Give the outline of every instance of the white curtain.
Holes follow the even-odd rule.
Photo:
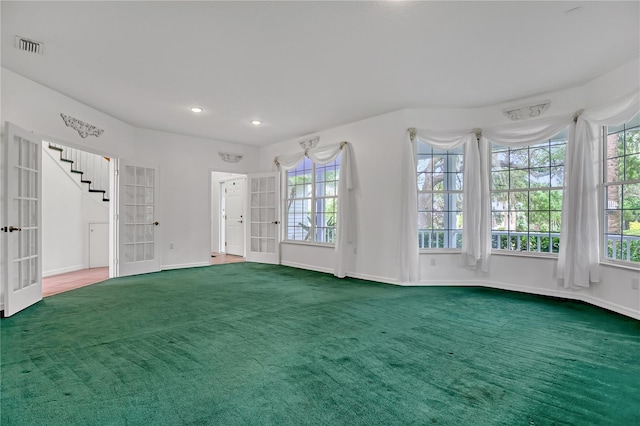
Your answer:
[[[600,282],[599,266],[600,250],[598,196],[598,181],[597,177],[598,161],[597,151],[603,136],[601,132],[602,126],[615,126],[623,124],[633,118],[640,110],[639,93],[634,93],[617,100],[603,107],[586,109],[570,127],[567,148],[565,170],[565,184],[566,190],[563,199],[561,238],[561,244],[558,262],[558,278],[563,279],[565,288],[575,288],[588,287],[591,282]]]
[[[316,164],[322,165],[332,162],[341,154],[338,195],[338,214],[336,226],[335,259],[334,275],[341,278],[345,278],[349,253],[347,249],[348,244],[356,244],[355,221],[355,179],[353,173],[353,162],[351,148],[348,142],[319,147],[311,148],[304,152],[276,157],[275,164],[284,171],[294,169],[306,155]]]
[[[481,233],[480,221],[482,220],[480,205],[481,201],[480,158],[476,136],[471,130],[452,131],[444,132],[440,131],[418,130],[413,128],[408,130],[407,139],[403,147],[402,170],[402,210],[400,242],[399,246],[400,276],[401,282],[417,282],[419,278],[419,251],[417,237],[418,224],[417,187],[417,141],[441,150],[452,150],[464,145],[463,204],[463,232],[462,245],[463,265],[475,269],[482,259]]]
[[[417,233],[418,229],[417,184],[417,177],[416,173],[417,165],[417,144],[415,137],[411,137],[412,128],[407,134],[406,140],[402,147],[401,192],[401,214],[398,252],[399,256],[400,274],[400,282],[407,283],[417,282],[419,278],[419,253]]]

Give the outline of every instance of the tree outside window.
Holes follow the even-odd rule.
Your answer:
[[[564,164],[566,145],[566,131],[546,142],[521,148],[509,148],[493,145],[491,163],[492,239],[492,249],[556,253],[559,253],[561,217],[564,177]]]

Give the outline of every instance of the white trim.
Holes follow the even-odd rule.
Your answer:
[[[603,260],[606,258],[601,258],[599,264],[611,267],[629,270],[637,272],[640,272],[640,263],[632,263],[632,262],[609,259]]]
[[[287,262],[285,261],[280,263],[281,265],[286,266],[302,269],[325,273],[331,274],[333,275],[334,270],[331,268],[326,268],[314,266],[315,265],[302,264],[294,262]]]
[[[89,269],[84,266],[85,265],[80,264],[82,265],[76,265],[45,271],[44,270],[42,274],[43,278],[70,272],[72,272],[84,269]]]
[[[209,262],[195,262],[193,263],[178,264],[168,265],[161,265],[160,270],[166,270],[181,269],[197,267],[209,266],[212,264]]]
[[[455,282],[442,280],[421,281],[416,283],[400,283],[397,279],[357,273],[347,273],[347,277],[366,280],[386,284],[409,287],[432,286],[459,287],[470,286],[497,289],[551,297],[576,301],[581,301],[594,306],[608,310],[635,319],[640,320],[640,312],[632,309],[588,295],[583,293],[571,292],[560,289],[548,289],[535,287],[523,286],[500,282],[488,281],[480,279],[460,280]],[[293,262],[282,262],[282,265],[320,272],[332,274],[333,270],[305,264],[301,264]]]
[[[347,272],[346,276],[349,278],[361,279],[371,281],[388,284],[401,286],[406,285],[399,282],[396,278],[392,278],[375,276],[367,274],[355,273],[351,273]]]
[[[617,313],[623,315],[633,318],[640,321],[640,311],[635,311],[629,308],[610,302],[587,295],[583,294],[581,299],[575,299],[577,300],[581,300],[586,303],[594,305]]]
[[[492,256],[507,256],[522,257],[537,258],[548,259],[557,261],[559,253],[542,252],[523,250],[519,251],[515,250],[497,249],[492,248],[491,253]]]
[[[304,246],[319,247],[327,248],[331,249],[335,249],[335,244],[333,243],[325,243],[308,241],[290,240],[284,240],[279,242],[282,244],[300,245]]]

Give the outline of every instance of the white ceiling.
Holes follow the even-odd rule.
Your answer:
[[[439,107],[477,107],[509,101],[582,84],[640,55],[640,2],[585,1],[521,2],[307,2],[136,2],[1,2],[2,66],[133,125],[170,132],[255,145],[270,144],[402,108]],[[44,56],[21,52],[13,46],[16,35],[44,42]],[[197,116],[187,110],[192,105],[202,106],[206,111]],[[254,118],[265,122],[258,128],[248,123]],[[578,6],[583,8],[573,14],[564,12]]]

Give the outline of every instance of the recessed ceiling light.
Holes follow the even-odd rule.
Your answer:
[[[252,120],[250,123],[255,126],[258,126],[262,124],[263,123],[259,120]]]
[[[198,113],[203,112],[203,109],[200,107],[199,107],[193,106],[195,107],[190,107],[190,111],[195,112],[193,113]]]

